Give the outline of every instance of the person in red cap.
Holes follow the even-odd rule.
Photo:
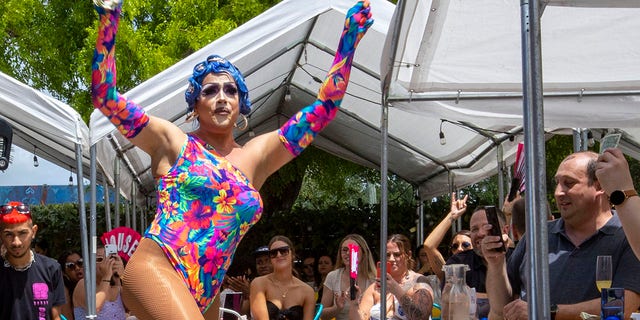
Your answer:
[[[0,233],[2,240],[2,252],[0,260],[0,319],[60,319],[61,306],[65,303],[64,286],[61,268],[57,261],[48,257],[35,253],[31,247],[32,242],[36,235],[38,228],[31,219],[31,213],[28,206],[20,202],[13,201],[0,206]]]

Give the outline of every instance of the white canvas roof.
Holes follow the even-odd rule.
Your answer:
[[[512,144],[508,136],[522,132],[520,22],[519,3],[508,0],[438,1],[437,10],[432,10],[432,1],[408,1],[404,20],[412,27],[401,30],[398,56],[391,73],[389,124],[388,163],[390,171],[420,188],[422,199],[448,192],[451,177],[457,188],[496,174],[498,153],[495,145],[502,145],[506,165],[513,162],[519,135]],[[257,134],[276,129],[303,106],[313,102],[319,85],[312,77],[323,78],[331,62],[346,12],[354,0],[315,1],[286,0],[140,85],[126,94],[153,114],[174,122],[187,131],[192,130],[191,124],[184,124],[186,108],[183,95],[193,65],[214,53],[227,57],[241,69],[246,77],[253,105],[249,130],[237,134],[240,144],[248,139],[250,130]],[[557,1],[549,3],[543,16],[543,51],[545,90],[545,124],[549,132],[558,128],[586,127],[593,128],[623,128],[638,126],[637,95],[640,73],[638,33],[638,8],[601,9],[596,15],[591,7],[596,1]],[[371,8],[376,21],[363,40],[355,57],[349,88],[337,118],[318,137],[313,145],[338,156],[369,167],[381,168],[381,70],[387,70],[383,50],[395,7],[385,0],[371,0]],[[147,156],[124,139],[101,114],[94,112],[91,118],[92,143],[98,143],[98,158],[110,175],[115,154],[122,154],[126,170],[122,171],[122,185],[126,190],[135,176],[143,194],[152,195],[154,187]],[[609,1],[611,5],[634,6],[636,1]],[[631,147],[639,134],[626,134]],[[446,144],[440,144],[440,126],[446,137]],[[287,89],[291,92],[291,102],[284,99]],[[583,7],[577,8],[551,5],[572,5],[577,3]]]
[[[76,146],[80,145],[83,149],[83,169],[85,173],[89,173],[89,155],[88,148],[89,129],[75,110],[69,106],[0,72],[0,117],[4,118],[13,128],[13,144],[32,152],[35,145],[37,156],[44,158],[64,168],[77,167],[76,156]]]
[[[521,2],[508,0],[480,0],[468,1],[456,0],[428,1],[406,0],[404,11],[397,14],[402,21],[398,34],[398,48],[395,52],[394,68],[386,72],[391,52],[386,52],[381,62],[385,74],[389,74],[389,101],[393,108],[427,118],[442,118],[452,121],[464,122],[488,130],[502,130],[523,125],[521,25]],[[556,128],[623,128],[625,135],[622,145],[626,152],[638,158],[637,143],[640,120],[640,34],[633,31],[640,29],[640,1],[577,1],[547,1],[541,20],[541,30],[544,100],[544,126],[550,131]],[[435,186],[429,181],[421,185],[422,194],[432,194]],[[475,180],[480,168],[475,164],[469,170]],[[469,163],[469,156],[463,155],[454,160],[464,163]],[[463,140],[457,150],[470,150]],[[385,48],[389,48],[393,38],[389,36]],[[466,184],[473,181],[456,179],[458,183]],[[504,155],[510,155],[513,150],[509,148]],[[424,150],[436,152],[433,146]],[[444,134],[449,130],[445,123]]]

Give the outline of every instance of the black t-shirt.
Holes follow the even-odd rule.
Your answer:
[[[51,319],[51,307],[63,305],[65,301],[64,286],[61,268],[57,261],[48,257],[34,253],[34,261],[30,268],[25,271],[17,271],[10,267],[5,267],[4,263],[4,259],[0,256],[0,319],[25,320]]]

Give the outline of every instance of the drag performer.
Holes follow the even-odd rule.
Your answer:
[[[185,94],[189,119],[197,120],[199,127],[194,131],[186,134],[171,122],[146,114],[143,109],[117,92],[115,60],[115,39],[121,8],[120,4],[96,2],[100,19],[97,42],[92,63],[92,100],[94,105],[135,145],[150,155],[153,174],[157,184],[157,213],[123,275],[123,299],[134,315],[140,319],[204,319],[217,319],[219,303],[216,297],[239,242],[252,225],[258,221],[262,212],[262,203],[258,191],[268,177],[300,153],[335,116],[346,90],[356,47],[372,23],[368,0],[360,1],[349,10],[333,64],[320,88],[316,101],[296,114],[278,130],[257,136],[242,146],[235,142],[233,131],[237,123],[245,122],[251,106],[243,76],[235,66],[224,58],[213,55],[195,66]]]

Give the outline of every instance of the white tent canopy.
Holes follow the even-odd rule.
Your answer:
[[[246,77],[253,105],[248,131],[238,133],[238,141],[242,143],[249,137],[249,131],[259,134],[276,129],[303,106],[313,102],[319,85],[312,77],[323,78],[331,64],[346,12],[354,4],[353,0],[314,1],[286,0],[130,91],[125,95],[141,104],[149,113],[172,121],[187,131],[192,130],[191,124],[184,123],[186,109],[183,94],[193,65],[214,53],[227,57],[241,69]],[[430,185],[429,192],[423,193],[423,197],[438,195],[448,191],[449,170],[456,169],[455,176],[459,186],[475,182],[496,173],[495,144],[508,139],[509,134],[521,130],[516,126],[495,126],[493,129],[509,133],[478,132],[467,127],[445,123],[444,128],[447,135],[447,145],[441,145],[439,136],[440,116],[424,116],[394,108],[390,113],[389,170],[414,185]],[[348,160],[374,168],[380,168],[380,104],[382,100],[380,86],[380,58],[394,6],[387,1],[373,0],[371,6],[375,22],[361,43],[355,58],[347,95],[343,100],[342,109],[333,123],[322,132],[314,143],[317,147]],[[131,179],[138,179],[142,194],[150,195],[154,188],[149,166],[149,157],[124,139],[100,113],[94,112],[91,118],[92,143],[98,143],[98,159],[108,168],[117,154],[122,154],[127,170],[122,172],[123,189],[129,187]],[[512,143],[505,148],[512,162],[516,144]],[[287,89],[291,94],[291,101],[284,100]]]
[[[400,32],[400,44],[388,94],[392,107],[389,112],[389,171],[417,186],[423,199],[444,193],[450,188],[449,181],[459,188],[497,173],[498,145],[502,145],[505,164],[513,163],[517,142],[522,140],[522,99],[519,6],[517,2],[480,0],[473,2],[455,0],[451,1],[409,1],[404,16],[406,24]],[[240,144],[247,140],[251,132],[258,134],[276,129],[303,106],[313,101],[319,85],[312,77],[323,78],[331,63],[346,11],[353,4],[352,0],[315,1],[286,0],[133,89],[125,95],[142,105],[149,113],[172,121],[189,132],[193,125],[184,123],[186,108],[183,95],[193,65],[215,52],[234,62],[245,74],[253,103],[248,130],[237,135]],[[638,28],[637,8],[596,9],[591,8],[597,1],[558,1],[547,4],[543,17],[544,33],[545,124],[550,132],[562,127],[621,128],[638,126],[640,116],[634,111],[638,104],[640,66],[638,55],[639,35],[630,31]],[[313,145],[343,158],[373,168],[380,168],[381,63],[388,30],[395,7],[387,1],[373,0],[370,5],[376,21],[363,40],[355,57],[350,86],[341,111],[335,121],[319,135]],[[114,157],[123,155],[122,188],[129,189],[134,178],[140,189],[140,194],[152,196],[154,186],[149,167],[149,157],[124,139],[100,113],[94,112],[91,118],[92,143],[98,143],[98,158],[110,176]],[[630,152],[640,134],[628,130],[624,137]],[[610,1],[611,5],[632,6],[636,1]],[[446,136],[446,144],[440,144],[440,129]],[[287,89],[291,94],[291,101],[284,100]],[[515,142],[508,141],[511,135],[516,135]],[[578,3],[583,7],[564,7]]]
[[[475,0],[417,1],[405,1],[404,13],[397,15],[403,20],[398,33],[398,44],[392,70],[382,72],[390,77],[387,99],[393,108],[427,118],[442,118],[453,121],[465,122],[484,129],[501,131],[523,125],[522,68],[520,1]],[[624,128],[624,140],[622,145],[626,152],[638,158],[637,143],[640,131],[631,128],[640,126],[640,34],[633,31],[640,29],[640,1],[594,1],[543,1],[546,5],[541,20],[542,32],[541,36],[544,91],[544,126],[550,131],[560,128]],[[434,188],[428,181],[420,187],[423,193],[430,194]],[[386,71],[391,52],[385,52],[381,68]],[[388,37],[385,49],[390,47],[392,37]],[[449,127],[445,124],[443,131],[448,136]],[[464,145],[457,150],[469,150]]]
[[[75,109],[0,72],[0,117],[4,118],[13,127],[13,144],[29,151],[36,149],[36,155],[46,159],[64,168],[77,168],[76,154],[77,146],[81,146],[83,151],[83,172],[89,172],[89,156],[88,147],[89,129]]]

